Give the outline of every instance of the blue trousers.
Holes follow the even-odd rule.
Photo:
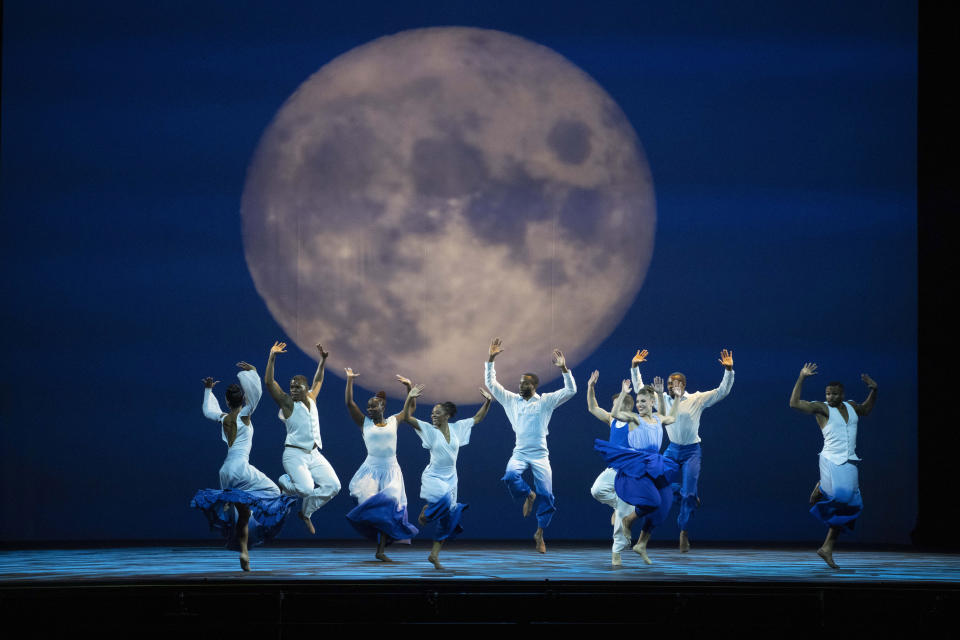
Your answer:
[[[548,458],[529,458],[514,454],[507,463],[505,474],[502,479],[515,502],[523,502],[529,494],[531,488],[524,480],[521,474],[529,468],[533,476],[536,497],[533,507],[537,517],[538,527],[545,528],[549,526],[552,516],[556,510],[554,497],[552,493],[552,471]]]
[[[698,489],[698,482],[701,469],[701,462],[702,456],[700,444],[680,445],[671,442],[664,452],[664,457],[674,460],[680,466],[681,482],[673,485],[675,493],[679,494],[679,514],[677,523],[680,531],[687,531],[689,522],[697,507]]]

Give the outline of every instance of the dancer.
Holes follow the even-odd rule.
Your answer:
[[[339,493],[341,484],[333,468],[320,452],[322,446],[319,429],[319,418],[315,402],[323,383],[326,358],[330,354],[319,344],[315,345],[321,357],[312,384],[308,391],[306,376],[296,374],[289,383],[290,395],[286,394],[274,380],[274,367],[276,354],[286,353],[286,343],[276,341],[270,350],[264,378],[268,392],[280,408],[278,416],[285,425],[287,432],[282,460],[285,473],[278,481],[285,493],[302,497],[302,506],[299,515],[310,534],[316,534],[311,519],[312,514]]]
[[[553,353],[553,364],[563,371],[564,389],[540,395],[535,392],[540,381],[535,373],[526,373],[521,376],[519,394],[507,391],[497,380],[494,365],[495,357],[504,351],[501,340],[498,336],[490,343],[488,360],[485,365],[485,384],[496,400],[502,405],[516,435],[515,447],[507,465],[503,480],[515,501],[523,500],[522,513],[525,517],[535,510],[538,526],[534,536],[536,551],[546,553],[543,531],[549,524],[555,510],[555,499],[552,493],[552,473],[546,439],[550,419],[554,410],[576,393],[576,385],[571,372],[566,366],[563,353],[557,348]],[[522,479],[522,473],[529,468],[533,474],[534,490]]]
[[[249,557],[250,533],[252,527],[254,545],[272,537],[278,532],[295,498],[281,495],[280,489],[264,474],[248,462],[254,431],[251,418],[262,394],[260,379],[254,367],[243,361],[236,365],[243,370],[238,374],[239,384],[231,384],[224,395],[230,412],[223,413],[212,389],[219,382],[210,377],[203,379],[204,388],[203,413],[206,418],[219,422],[221,429],[221,436],[228,447],[227,455],[219,471],[220,491],[208,489],[198,491],[191,502],[192,507],[201,509],[207,517],[211,528],[221,531],[228,540],[228,547],[239,546],[241,569],[250,571]]]
[[[654,404],[659,397],[661,413],[663,409],[663,381],[657,376],[653,386],[643,387],[637,394],[635,405],[638,413],[623,412],[624,398],[629,392],[631,380],[623,380],[621,397],[615,404],[613,415],[615,419],[629,423],[628,447],[597,439],[594,446],[617,471],[615,486],[618,497],[635,508],[622,519],[623,536],[632,541],[631,526],[637,519],[641,519],[641,534],[633,550],[638,553],[646,564],[653,564],[645,550],[653,529],[666,519],[673,502],[671,483],[677,481],[679,468],[676,462],[660,454],[664,426],[675,423],[680,403],[676,402],[668,415],[654,416],[652,412]]]
[[[670,443],[663,455],[677,462],[680,467],[681,479],[675,490],[680,494],[680,504],[677,524],[680,530],[679,545],[680,552],[688,552],[690,548],[688,529],[689,523],[700,502],[698,494],[698,484],[702,458],[699,432],[700,420],[703,410],[722,400],[730,393],[734,381],[733,356],[731,351],[723,349],[719,361],[724,368],[724,373],[719,387],[710,391],[686,393],[686,376],[678,371],[668,377],[668,391],[670,395],[666,400],[666,411],[671,410],[674,402],[681,402],[676,421],[666,429]],[[646,360],[647,351],[638,351],[632,360],[631,375],[635,392],[639,392],[643,385],[638,365]]]
[[[443,402],[434,406],[431,413],[431,423],[424,422],[408,414],[405,421],[412,426],[422,441],[424,448],[430,450],[430,460],[421,477],[421,488],[420,497],[426,502],[418,518],[418,523],[423,526],[430,522],[437,522],[431,552],[427,559],[439,570],[444,568],[439,561],[439,551],[446,540],[451,540],[462,532],[460,524],[462,513],[469,505],[457,503],[458,491],[458,479],[456,465],[459,448],[468,444],[473,427],[485,418],[493,397],[481,387],[480,391],[484,401],[477,413],[472,417],[450,423],[457,413],[457,406],[452,402]],[[419,396],[419,390],[415,388],[409,392],[415,397]]]
[[[861,379],[870,390],[866,399],[862,404],[844,400],[844,385],[839,382],[828,382],[825,392],[825,402],[810,402],[799,399],[805,378],[816,375],[817,364],[807,362],[802,368],[791,394],[789,406],[802,412],[814,415],[824,437],[824,444],[819,456],[820,479],[810,497],[811,513],[828,527],[828,533],[817,553],[831,568],[839,568],[833,559],[833,551],[836,539],[843,529],[852,530],[863,506],[858,477],[858,466],[860,459],[856,453],[856,439],[859,418],[868,416],[875,406],[878,385],[868,374],[861,374]]]
[[[630,540],[624,535],[622,526],[623,518],[633,511],[633,507],[619,499],[615,490],[616,469],[608,466],[596,479],[591,488],[591,495],[598,501],[611,507],[614,511],[611,521],[613,529],[612,563],[614,567],[622,567],[621,552],[630,546]],[[610,428],[609,443],[628,448],[629,423],[613,419],[612,415],[599,407],[595,397],[595,386],[600,373],[595,370],[588,381],[587,394],[588,411]],[[623,398],[622,411],[629,411],[634,407],[633,398],[628,394],[617,393],[613,397],[613,407],[616,408],[618,399]]]
[[[409,389],[402,412],[385,419],[386,395],[382,390],[368,401],[366,417],[353,400],[353,384],[359,374],[347,367],[346,374],[345,404],[352,419],[361,429],[368,455],[349,483],[350,494],[358,500],[358,505],[347,514],[347,518],[357,531],[377,542],[376,558],[385,562],[393,561],[384,553],[386,545],[395,541],[407,541],[418,533],[418,529],[408,522],[407,503],[402,473],[396,457],[398,421],[407,421],[415,399],[422,389],[422,385]]]

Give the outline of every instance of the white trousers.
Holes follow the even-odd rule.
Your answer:
[[[615,478],[617,473],[615,469],[607,468],[597,477],[591,488],[592,497],[602,503],[614,509],[615,513],[613,529],[613,539],[612,552],[620,552],[630,547],[632,541],[626,537],[622,524],[623,518],[627,516],[634,510],[633,506],[621,500],[615,492]]]
[[[293,447],[285,447],[282,459],[283,466],[286,473],[278,479],[278,484],[285,494],[302,497],[302,513],[308,518],[318,509],[339,493],[341,484],[333,468],[316,448],[309,452]]]

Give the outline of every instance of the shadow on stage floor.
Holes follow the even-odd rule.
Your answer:
[[[209,543],[59,545],[0,549],[0,612],[8,625],[19,620],[60,630],[94,629],[114,635],[133,631],[142,635],[297,637],[311,635],[321,625],[388,623],[526,623],[635,624],[643,630],[663,629],[680,636],[715,631],[855,632],[933,629],[953,618],[960,601],[960,556],[893,548],[837,547],[838,570],[829,569],[810,548],[698,545],[686,554],[664,544],[650,546],[650,567],[631,551],[624,552],[622,569],[611,566],[609,546],[596,543],[550,543],[547,555],[536,554],[530,542],[479,543],[455,540],[442,554],[444,571],[427,564],[428,542],[391,546],[392,564],[375,561],[372,547],[355,542],[324,542],[257,548],[251,552],[252,572],[240,572],[237,555]]]

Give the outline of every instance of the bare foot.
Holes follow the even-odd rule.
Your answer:
[[[612,564],[614,568],[618,568],[622,567],[621,553],[614,551],[612,554]]]
[[[422,509],[418,518],[418,523],[422,526],[426,526],[427,522],[425,515],[425,510],[426,512],[427,505],[424,505],[423,509]]]
[[[444,570],[445,568],[439,561],[438,557],[432,554],[428,556],[428,561],[432,563],[437,570]]]
[[[301,511],[299,515],[301,519],[304,523],[308,531],[311,535],[315,535],[316,531],[309,517],[308,517]]]
[[[523,517],[527,517],[532,511],[533,505],[535,501],[536,495],[532,490],[528,495],[524,502],[522,509],[522,513]]]
[[[241,553],[240,556],[240,564],[243,571],[250,571],[249,557],[249,553]]]
[[[534,536],[535,543],[536,549],[539,553],[546,553],[546,549],[543,537],[542,529],[538,529]]]
[[[652,565],[652,562],[649,558],[646,551],[646,542],[639,542],[632,547],[633,551],[640,555],[644,562],[649,565]]]
[[[832,550],[828,550],[822,547],[817,550],[817,554],[823,559],[828,566],[834,569],[839,569],[838,565],[834,562],[832,554]]]
[[[687,533],[686,531],[681,531],[679,538],[679,550],[684,553],[689,552],[690,548],[690,545]]]
[[[387,556],[384,552],[377,552],[376,554],[376,558],[381,561],[384,562],[393,562],[393,560]]]

